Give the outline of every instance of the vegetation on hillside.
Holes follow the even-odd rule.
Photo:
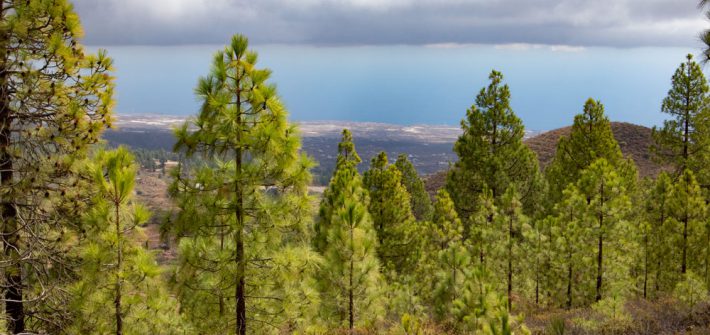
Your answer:
[[[131,152],[125,147],[107,151],[100,142],[100,131],[111,126],[112,90],[111,61],[104,51],[88,56],[77,42],[81,29],[70,4],[63,0],[0,0],[0,195],[1,243],[0,272],[2,331],[12,334],[334,334],[566,334],[707,333],[710,329],[710,211],[709,171],[710,111],[707,80],[691,55],[678,67],[660,110],[669,116],[663,126],[646,133],[630,154],[614,130],[636,132],[635,126],[611,123],[600,100],[587,99],[570,127],[527,144],[523,141],[524,127],[510,105],[512,91],[499,71],[491,71],[489,84],[481,89],[460,123],[463,131],[453,148],[458,157],[432,199],[426,194],[424,183],[405,154],[392,163],[384,151],[373,158],[364,173],[352,133],[343,129],[328,185],[320,199],[307,194],[314,163],[303,153],[299,131],[290,121],[267,69],[260,68],[245,36],[235,35],[227,46],[214,55],[209,73],[199,79],[196,91],[201,106],[195,117],[176,129],[175,152]],[[144,182],[139,167],[147,180],[169,181],[169,202],[154,204],[166,250],[174,244],[176,255],[159,261],[143,231],[152,213],[140,202],[150,196],[133,188]],[[637,163],[651,157],[664,169],[639,176]],[[545,141],[554,143],[555,151],[538,151],[544,163],[539,166],[535,148]]]

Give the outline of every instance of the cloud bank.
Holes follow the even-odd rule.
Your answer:
[[[85,43],[93,45],[147,45],[224,44],[233,33],[245,33],[255,43],[273,43],[327,45],[378,45],[399,44],[432,45],[481,44],[512,45],[546,45],[579,47],[596,46],[625,47],[654,46],[699,46],[699,32],[710,26],[695,0],[416,0],[74,0],[75,7],[82,19],[86,33]]]

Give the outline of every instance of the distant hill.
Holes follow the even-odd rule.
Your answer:
[[[652,131],[650,128],[625,122],[612,122],[612,131],[616,139],[619,143],[621,150],[625,157],[629,157],[633,159],[638,169],[640,177],[655,177],[664,167],[652,160],[649,149],[652,144]],[[560,137],[569,135],[572,127],[564,127],[539,134],[524,141],[524,143],[537,153],[541,168],[546,167],[552,160],[555,154],[557,143]],[[446,177],[446,171],[441,171],[427,176],[425,181],[427,190],[430,194],[434,194],[438,189],[444,185]]]

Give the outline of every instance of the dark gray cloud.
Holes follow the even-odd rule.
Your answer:
[[[530,44],[631,47],[636,46],[698,46],[698,33],[709,25],[695,0],[74,0],[75,7],[82,19],[86,34],[85,43],[95,45],[140,44],[155,45],[224,43],[233,33],[244,33],[255,43],[277,43],[331,45],[394,44]]]

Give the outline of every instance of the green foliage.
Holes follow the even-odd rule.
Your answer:
[[[599,159],[582,171],[577,186],[583,194],[587,196],[587,211],[586,220],[593,232],[596,245],[596,302],[606,297],[611,293],[616,294],[616,289],[622,287],[630,288],[629,278],[630,268],[638,248],[634,227],[629,220],[631,205],[623,177],[618,174],[613,166],[604,159]]]
[[[370,169],[364,173],[364,185],[369,192],[370,202],[368,206],[379,241],[378,255],[387,273],[391,271],[401,274],[406,274],[411,272],[418,258],[419,247],[416,231],[419,227],[412,213],[410,205],[410,196],[401,181],[401,172],[393,165],[388,165],[386,152],[382,152],[372,159]]]
[[[91,209],[85,216],[86,240],[82,241],[78,253],[82,260],[79,270],[82,275],[80,280],[71,287],[72,299],[71,308],[75,311],[74,322],[69,329],[69,333],[104,333],[143,334],[148,333],[181,334],[187,331],[179,314],[177,301],[170,296],[163,284],[160,270],[151,253],[143,248],[140,243],[141,230],[139,226],[146,222],[150,214],[146,209],[133,201],[133,188],[137,167],[134,162],[134,156],[122,147],[113,152],[100,151],[96,154],[93,164],[89,167],[97,192],[91,203]]]
[[[489,77],[491,81],[487,87],[482,89],[477,96],[475,104],[468,109],[466,117],[461,123],[463,133],[454,144],[454,149],[459,159],[453,166],[448,175],[446,187],[455,203],[460,216],[466,219],[477,211],[479,196],[486,189],[490,190],[495,201],[512,185],[516,185],[527,207],[532,206],[527,195],[532,188],[534,177],[538,170],[536,155],[522,141],[524,134],[524,128],[521,121],[514,113],[510,105],[510,91],[508,85],[502,83],[503,77],[500,72],[492,71]]]
[[[643,262],[644,266],[643,290],[645,298],[651,291],[655,297],[660,292],[669,292],[677,278],[677,269],[676,265],[679,261],[679,255],[675,250],[675,243],[667,243],[677,239],[675,232],[675,224],[672,219],[672,210],[674,186],[673,181],[667,173],[662,172],[656,179],[649,191],[645,195],[646,200],[645,207],[645,220],[641,226],[643,237],[642,241],[644,250]]]
[[[362,181],[355,167],[355,162],[346,160],[348,156],[356,155],[353,147],[348,153],[344,153],[338,158],[341,163],[332,178],[321,205],[319,221],[328,225],[321,224],[319,233],[326,237],[320,250],[325,261],[318,275],[322,304],[320,315],[322,321],[333,327],[346,327],[350,328],[371,326],[383,317],[383,306],[382,295],[385,291],[384,282],[379,271],[379,262],[376,255],[378,244],[377,235],[367,209],[368,201],[367,191],[363,188]],[[348,139],[345,135],[342,140],[347,143]]]
[[[342,197],[341,191],[347,189],[346,185],[349,181],[342,178],[331,178],[330,182],[323,195],[320,205],[318,217],[314,225],[313,248],[322,254],[327,246],[328,234],[333,216],[333,210],[340,205],[338,203]],[[336,169],[333,175],[336,176],[340,169],[348,169],[352,167],[356,167],[361,161],[355,147],[350,131],[343,128],[341,139],[338,145],[338,152]]]
[[[674,297],[686,305],[687,308],[691,309],[701,302],[708,300],[708,289],[703,279],[691,271],[683,275],[682,280],[678,282],[673,291]]]
[[[478,258],[480,264],[485,270],[487,267],[487,258],[491,257],[494,244],[488,241],[494,241],[496,232],[494,229],[493,224],[496,220],[498,212],[493,200],[492,195],[487,189],[479,198],[478,208],[475,214],[470,218],[470,225],[464,226],[464,238],[471,249],[473,250],[474,256]]]
[[[538,305],[545,303],[545,291],[550,285],[552,274],[551,268],[554,251],[550,238],[552,225],[557,223],[550,217],[544,219],[530,220],[528,224],[522,226],[522,234],[523,242],[520,248],[522,251],[521,272],[519,281],[522,287],[519,291],[521,295]]]
[[[430,220],[432,215],[433,210],[430,196],[426,191],[423,180],[419,176],[413,164],[408,159],[406,154],[400,154],[397,158],[395,165],[402,175],[402,184],[406,187],[407,191],[410,195],[411,208],[414,215],[417,220],[422,221]]]
[[[454,208],[453,203],[448,193],[443,189],[438,192],[434,206],[433,220],[424,230],[421,252],[422,256],[416,272],[416,286],[421,293],[428,306],[432,306],[435,314],[440,319],[444,319],[450,316],[454,299],[456,299],[465,279],[466,273],[471,264],[471,258],[469,252],[463,245],[463,226]],[[432,274],[437,280],[429,280]]]
[[[587,201],[575,185],[569,185],[563,192],[563,200],[555,208],[555,216],[550,219],[550,237],[553,242],[554,253],[552,262],[555,266],[554,278],[550,285],[553,300],[559,305],[569,308],[586,303],[591,300],[592,282],[594,264],[590,255],[594,255],[594,248],[593,227],[587,224]]]
[[[676,264],[672,264],[681,274],[685,274],[689,269],[699,273],[706,273],[707,258],[703,252],[707,247],[707,240],[705,236],[707,213],[705,199],[693,173],[689,170],[685,170],[679,177],[675,184],[669,205],[674,234],[667,236],[677,246],[673,253],[677,259]]]
[[[568,136],[561,137],[558,143],[554,159],[545,171],[549,186],[548,200],[552,206],[561,199],[563,190],[571,183],[575,183],[581,176],[581,172],[597,160],[603,158],[612,166],[619,169],[619,173],[623,175],[630,183],[634,181],[636,172],[632,161],[624,160],[619,146],[613,135],[610,122],[604,112],[604,107],[601,103],[590,98],[585,103],[582,113],[575,116],[571,132]],[[632,189],[631,185],[626,185],[626,189]]]
[[[352,133],[347,129],[343,129],[342,134],[342,138],[338,145],[338,153],[339,153],[337,161],[336,170],[341,164],[350,163],[356,165],[361,163],[361,159],[355,150],[355,146],[353,140]]]
[[[602,318],[589,327],[592,331],[612,334],[621,333],[632,324],[631,317],[625,306],[626,300],[624,296],[615,294],[608,296],[592,305],[592,309]]]
[[[442,189],[438,191],[434,208],[432,227],[430,228],[431,240],[430,245],[436,246],[438,250],[443,250],[455,243],[461,243],[463,240],[463,225],[456,212],[450,196],[446,190]]]
[[[507,307],[506,299],[501,299],[499,295],[495,294],[488,284],[490,279],[480,267],[474,267],[466,271],[465,285],[462,288],[461,294],[454,302],[453,313],[457,327],[466,333],[484,334],[488,335],[517,334],[525,335],[530,333],[522,323],[522,317],[514,317],[508,312]]]
[[[707,148],[710,143],[710,111],[708,107],[710,100],[708,83],[699,64],[694,61],[690,53],[686,58],[686,62],[682,63],[672,77],[672,86],[662,104],[661,111],[669,115],[672,119],[664,121],[663,128],[653,127],[654,144],[650,149],[661,162],[670,163],[675,167],[677,176],[687,168],[698,174],[706,169],[710,153]],[[708,177],[707,173],[703,173],[701,177]]]
[[[187,156],[202,155],[207,163],[187,170],[176,168],[170,192],[180,210],[170,225],[170,230],[179,237],[180,252],[175,277],[179,297],[187,318],[216,333],[273,333],[283,329],[298,328],[317,311],[318,297],[311,279],[321,259],[309,249],[306,233],[310,224],[310,200],[306,193],[312,163],[300,153],[301,145],[297,129],[287,122],[287,112],[277,96],[275,86],[267,82],[271,71],[256,67],[257,54],[249,50],[247,38],[236,34],[225,49],[215,54],[210,75],[200,78],[196,92],[202,103],[199,115],[176,130],[177,139],[176,150],[182,150]]]
[[[500,241],[491,245],[491,261],[487,267],[494,276],[496,282],[508,287],[499,287],[498,292],[507,292],[507,298],[508,310],[511,310],[514,285],[520,285],[514,282],[520,274],[524,265],[527,260],[524,255],[523,234],[523,230],[530,230],[528,219],[523,213],[522,204],[515,188],[511,187],[503,195],[501,199],[500,204],[497,208],[498,213],[493,221],[492,241]],[[519,290],[516,286],[515,291]]]
[[[78,178],[82,158],[86,155],[89,145],[97,142],[103,129],[111,125],[113,100],[112,61],[102,49],[95,54],[88,54],[78,42],[82,32],[78,17],[68,0],[29,0],[23,1],[1,0],[0,5],[0,204],[4,245],[0,273],[0,286],[4,287],[2,300],[8,333],[21,333],[27,330],[55,333],[65,326],[69,316],[65,286],[73,275],[75,261],[67,258],[74,241],[66,238],[76,232],[79,214],[85,206],[87,197]]]

